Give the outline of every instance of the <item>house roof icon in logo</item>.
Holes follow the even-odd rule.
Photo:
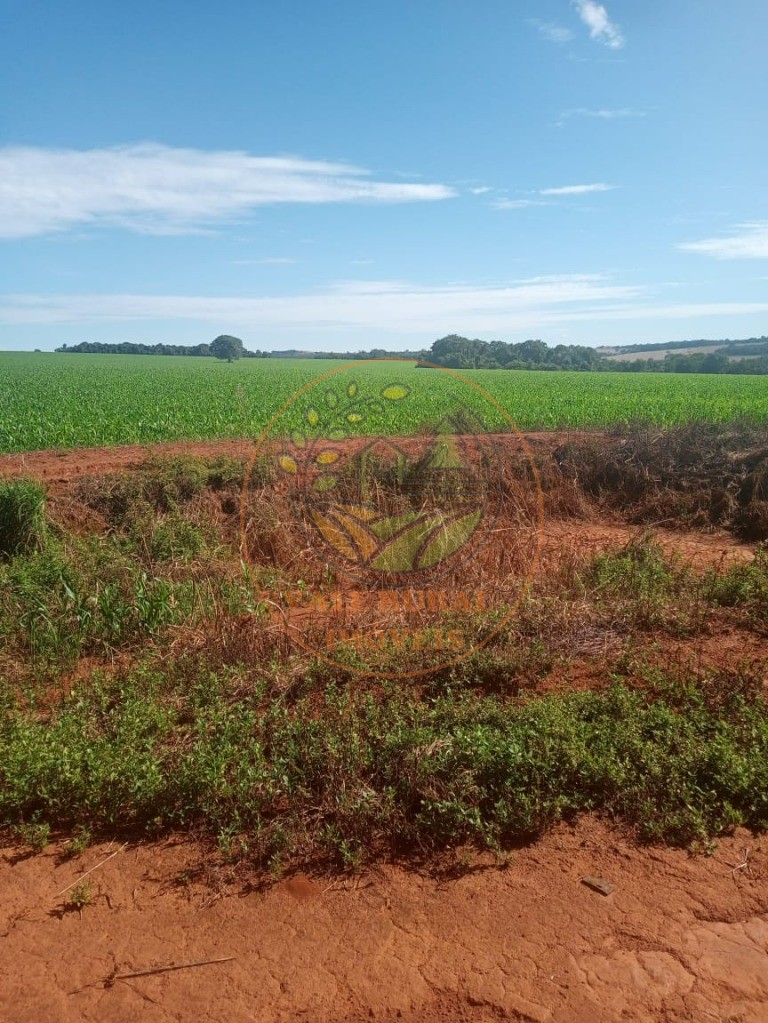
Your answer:
[[[393,473],[394,481],[400,486],[404,483],[410,459],[406,451],[389,438],[380,436],[368,442],[356,455],[358,466],[358,475],[361,499],[365,502],[370,502],[372,495],[372,479],[379,476],[383,470]]]

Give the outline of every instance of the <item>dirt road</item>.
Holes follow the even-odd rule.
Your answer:
[[[96,902],[82,910],[65,910],[61,890],[119,846],[91,848],[79,859],[60,861],[54,849],[22,860],[8,847],[0,861],[1,910],[0,1017],[6,1023],[107,1023],[193,1021],[200,1023],[288,1023],[355,1023],[370,1020],[428,1023],[511,1020],[586,1023],[708,1021],[763,1023],[768,1017],[768,844],[742,831],[720,842],[708,857],[671,849],[640,848],[594,819],[573,826],[565,826],[513,854],[508,866],[477,863],[465,875],[448,879],[388,866],[356,878],[300,878],[269,885],[225,884],[226,867],[208,870],[208,885],[191,880],[202,856],[190,842],[129,846],[91,874]],[[229,956],[231,961],[109,982],[114,975]],[[583,875],[598,875],[616,886],[607,897],[581,883]]]

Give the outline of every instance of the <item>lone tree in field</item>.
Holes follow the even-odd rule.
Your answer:
[[[230,363],[244,355],[244,345],[241,339],[228,335],[220,335],[210,344],[210,352],[217,358],[222,360],[226,359]]]

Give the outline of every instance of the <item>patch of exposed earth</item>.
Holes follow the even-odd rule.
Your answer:
[[[710,855],[656,847],[639,847],[595,819],[585,819],[573,826],[563,826],[514,853],[506,866],[477,860],[463,876],[431,875],[390,865],[354,878],[295,877],[272,885],[225,884],[226,868],[209,867],[206,885],[193,880],[202,853],[190,842],[130,845],[91,873],[96,901],[81,911],[64,909],[62,890],[120,846],[90,848],[78,859],[62,860],[55,848],[25,859],[9,847],[0,861],[0,1018],[9,1023],[121,1021],[240,1023],[305,1020],[315,1023],[361,1023],[370,1019],[411,1023],[516,1020],[556,1023],[674,1023],[682,1020],[763,1023],[768,1017],[768,844],[744,831],[722,840]],[[228,961],[123,979],[114,976],[233,956]],[[607,897],[581,883],[584,875],[598,875],[616,887]]]
[[[222,455],[247,460],[254,454],[256,439],[241,438],[231,440],[185,441],[140,445],[67,449],[51,449],[0,455],[0,477],[31,476],[48,482],[66,482],[84,475],[98,475],[137,468],[151,458],[189,456],[210,458]],[[549,451],[563,443],[598,434],[575,430],[571,431],[546,431],[517,434],[487,435],[501,453],[508,446],[516,451],[521,451],[520,436],[524,441],[533,457],[539,452]],[[406,448],[411,438],[390,438]]]

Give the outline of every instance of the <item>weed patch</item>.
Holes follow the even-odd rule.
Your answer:
[[[731,685],[727,699],[711,700],[711,683],[695,678],[645,692],[618,683],[601,692],[578,692],[516,702],[456,691],[432,697],[389,684],[368,692],[348,683],[331,683],[288,701],[262,680],[245,686],[235,671],[212,673],[189,665],[178,677],[150,667],[81,685],[53,712],[43,717],[5,695],[0,730],[0,820],[66,823],[72,827],[205,827],[225,845],[262,863],[299,856],[332,856],[343,865],[355,864],[381,851],[435,850],[467,840],[492,849],[539,832],[561,818],[585,811],[606,812],[635,828],[641,837],[677,842],[702,841],[734,826],[768,827],[768,705]]]
[[[23,480],[0,481],[0,558],[11,558],[42,546],[46,537],[45,500],[45,491],[41,485],[31,480]]]

